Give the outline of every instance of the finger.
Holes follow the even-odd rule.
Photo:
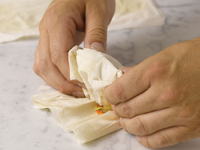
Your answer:
[[[85,96],[86,95],[82,92],[75,92],[74,91],[73,96],[81,98],[84,98]]]
[[[81,88],[87,89],[84,83],[78,83],[78,86],[83,87]]]
[[[182,125],[182,120],[176,116],[177,112],[170,108],[165,108],[167,109],[164,109],[141,115],[135,117],[131,119],[125,118],[121,119],[121,124],[125,131],[126,131],[129,133],[141,136],[148,135],[149,135],[158,131],[164,129],[174,126]]]
[[[36,54],[34,67],[34,71],[48,84],[54,88],[60,91],[60,92],[72,95],[74,91],[80,91],[81,93],[82,89],[80,87],[73,84],[66,80],[65,78],[57,68],[51,61],[51,59],[49,49],[49,40],[47,31],[43,29],[41,29],[40,32],[40,38]]]
[[[74,45],[74,38],[78,37],[75,37],[76,29],[84,27],[84,23],[81,16],[76,11],[72,10],[71,11],[69,6],[66,7],[70,9],[66,9],[65,2],[61,2],[56,4],[57,6],[48,11],[46,22],[49,25],[45,25],[48,27],[48,32],[50,39],[50,44],[51,58],[53,63],[60,71],[66,79],[70,80],[69,75],[68,53],[68,52]],[[68,6],[71,3],[67,3]],[[77,41],[75,42],[79,42],[81,41]],[[79,82],[77,81],[78,82],[73,82],[75,83]]]
[[[150,83],[149,76],[146,75],[142,72],[144,72],[141,67],[140,69],[139,66],[134,66],[130,70],[115,81],[112,84],[105,88],[104,93],[104,95],[107,101],[110,103],[115,105],[121,102],[124,102],[140,94],[145,91],[150,87]]]
[[[190,134],[189,136],[190,130],[185,126],[177,126],[173,127],[159,131],[151,135],[145,136],[139,137],[141,136],[136,137],[138,141],[139,142],[143,145],[149,148],[161,148],[171,146],[184,141],[191,139]]]
[[[162,96],[163,90],[164,89],[157,87],[159,86],[151,86],[150,88],[143,93],[125,102],[120,103],[116,105],[113,105],[112,107],[115,113],[119,116],[125,118],[132,118],[138,115],[139,115],[162,109],[168,108],[169,107],[176,102],[174,100],[169,100],[171,99],[165,100],[168,98],[170,98],[170,97],[169,92],[167,96]]]
[[[94,49],[102,52],[106,52],[107,33],[107,29],[109,22],[108,15],[110,15],[105,13],[107,13],[105,3],[103,3],[100,1],[88,1],[86,5],[86,34],[84,42],[85,43],[85,47],[88,48]]]
[[[118,69],[120,70],[124,73],[123,74],[129,71],[130,69],[131,71],[131,67],[122,67]]]

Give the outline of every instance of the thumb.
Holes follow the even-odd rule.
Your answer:
[[[104,95],[107,101],[112,104],[115,105],[129,100],[139,95],[146,91],[150,86],[150,80],[147,75],[144,74],[144,68],[140,68],[142,67],[138,65],[139,66],[134,66],[132,67],[119,78],[114,81],[113,83],[106,87],[104,91]]]
[[[86,32],[84,43],[85,43],[85,47],[88,48],[94,49],[102,52],[106,52],[107,34],[107,28],[110,21],[109,20],[108,14],[106,15],[106,8],[105,4],[100,1],[96,1],[88,1],[88,3],[86,6],[86,23],[85,34]]]

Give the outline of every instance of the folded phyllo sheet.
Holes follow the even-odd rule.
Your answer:
[[[110,84],[122,75],[122,71],[117,68],[123,67],[119,62],[112,57],[104,53],[94,50],[85,48],[85,49],[75,46],[70,50],[69,54],[70,76],[70,80],[77,80],[85,84],[86,88],[87,89],[83,89],[85,94],[86,98],[78,98],[60,93],[59,91],[49,93],[45,93],[32,96],[32,101],[35,107],[40,109],[49,108],[51,111],[53,117],[58,125],[66,131],[73,131],[78,142],[82,144],[93,140],[117,130],[121,128],[119,121],[119,117],[113,112],[111,106],[107,101],[104,96],[104,88]]]

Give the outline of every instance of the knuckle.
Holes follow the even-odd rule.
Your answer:
[[[38,75],[40,75],[39,66],[37,63],[34,63],[33,68],[34,72]]]
[[[57,8],[55,4],[53,7],[49,8],[50,9],[46,12],[45,17],[45,19],[47,23],[48,24],[52,24],[52,22],[54,22],[58,20],[58,10],[59,12],[58,6]]]
[[[164,91],[161,92],[159,98],[160,100],[169,104],[176,103],[174,102],[178,101],[180,95],[180,91],[179,88],[171,87],[166,88]]]
[[[34,71],[37,75],[41,75],[41,74],[45,75],[47,71],[47,61],[43,59],[41,59],[41,61],[40,59],[38,63],[34,63],[33,69]]]
[[[92,3],[89,11],[89,12],[95,19],[100,20],[108,25],[109,24],[111,20],[113,15],[114,15],[114,10],[115,8],[112,4],[108,9],[108,6],[105,1],[97,1],[96,0],[92,1],[93,5]]]
[[[58,51],[58,46],[54,45],[53,47],[52,45],[51,55],[51,59],[54,65],[55,63],[55,65],[58,64],[58,62],[60,59]]]
[[[144,123],[145,122],[140,119],[142,118],[136,117],[135,120],[134,129],[137,135],[146,135],[147,131],[147,129]]]
[[[121,112],[123,113],[124,117],[131,118],[132,118],[132,111],[130,107],[128,106],[126,102],[125,103],[121,103]]]
[[[148,137],[142,137],[143,139],[141,144],[148,148],[153,148],[152,144],[150,142]]]
[[[62,93],[65,93],[69,95],[72,93],[67,92],[64,87],[64,84],[60,84],[60,85],[57,86],[59,87],[56,87],[57,90]]]
[[[98,4],[97,2],[98,7],[97,7],[99,11],[99,12],[103,13],[102,12],[106,14],[107,8],[107,6],[105,2],[100,1],[98,1],[102,3]],[[95,2],[96,2],[96,1],[95,0]]]
[[[119,83],[115,82],[115,85],[113,89],[112,90],[113,95],[115,96],[118,101],[121,101],[126,100],[125,91],[124,87]]]
[[[92,1],[91,6],[92,6],[94,7],[91,7],[90,12],[90,13],[95,15],[97,18],[99,16],[100,18],[103,14],[105,16],[107,11],[107,7],[105,3],[106,2],[101,1],[98,1],[94,0],[96,1]]]
[[[62,79],[64,80],[61,82],[55,87],[59,92],[64,93],[68,95],[71,95],[74,91],[73,87],[71,86],[70,85],[69,81],[68,83],[66,79]]]
[[[151,79],[152,77],[152,79],[160,77],[165,74],[166,67],[165,69],[166,66],[164,61],[162,60],[157,59],[157,60],[154,61],[147,70],[146,73],[148,77],[149,75]]]
[[[195,110],[194,109],[187,106],[185,106],[183,107],[179,110],[178,111],[178,116],[181,118],[192,118],[193,117],[195,113],[193,113],[197,111]]]
[[[151,68],[155,73],[160,74],[164,71],[163,70],[164,62],[161,60],[157,60],[152,64]]]
[[[101,42],[104,41],[106,39],[107,35],[107,34],[106,30],[102,27],[103,28],[99,27],[97,28],[93,28],[95,29],[90,30],[88,34],[91,36],[89,37],[95,37],[95,40],[98,39],[100,43]]]
[[[154,145],[157,147],[163,147],[168,145],[170,141],[169,139],[165,134],[165,137],[162,133],[158,133],[156,137],[154,142],[156,143]]]
[[[54,28],[61,24],[65,27],[70,29],[74,29],[76,27],[74,22],[74,18],[75,18],[79,17],[79,13],[77,13],[75,9],[74,11],[73,9],[74,13],[68,13],[72,11],[70,7],[73,4],[67,4],[67,2],[62,1],[58,1],[46,12],[45,16],[45,20],[48,25],[48,31],[49,29],[51,33],[52,32],[55,30]],[[68,9],[65,8],[67,7]]]

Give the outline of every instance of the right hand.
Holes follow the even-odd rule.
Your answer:
[[[76,81],[70,81],[69,76],[68,51],[75,45],[79,44],[84,40],[84,47],[98,50],[104,52],[106,51],[107,32],[107,28],[114,14],[115,4],[115,0],[54,0],[50,5],[45,14],[39,25],[40,37],[38,46],[35,54],[34,71],[38,75],[49,85],[63,93],[74,96],[79,97],[85,97],[81,87],[85,85]]]

